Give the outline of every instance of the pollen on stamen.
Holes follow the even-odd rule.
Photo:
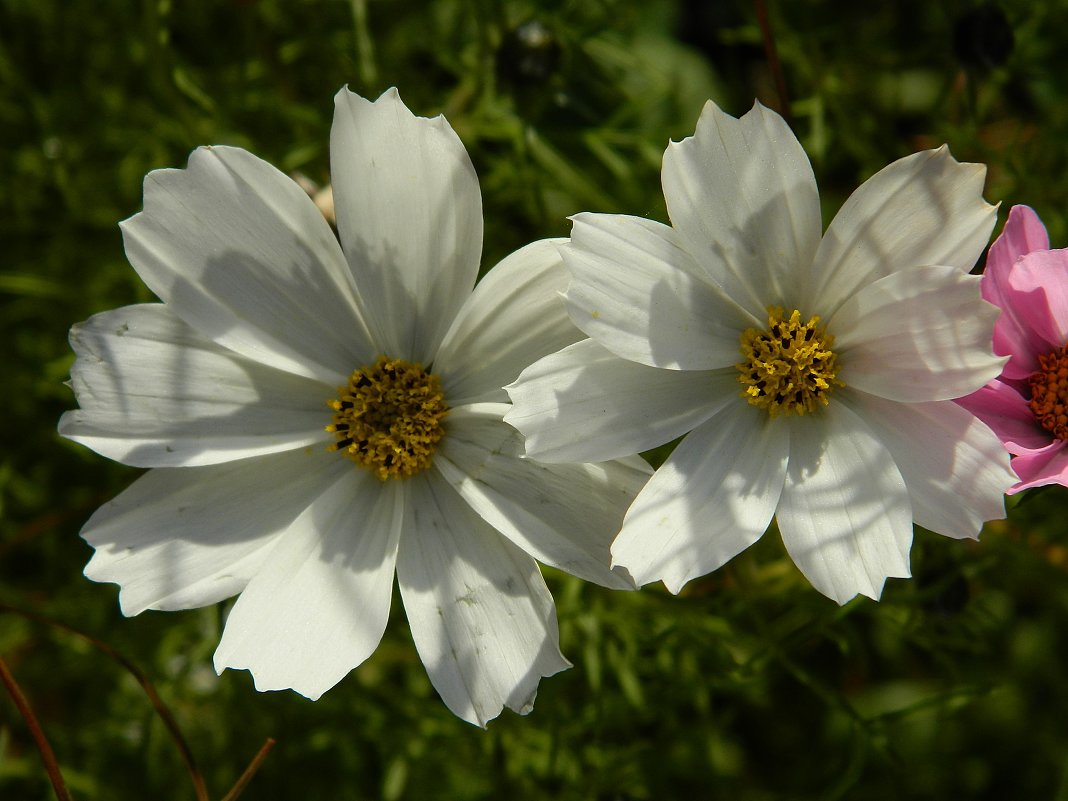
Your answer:
[[[833,349],[834,337],[819,326],[820,317],[814,316],[803,324],[800,311],[794,309],[786,319],[783,307],[768,307],[768,329],[749,328],[742,335],[740,345],[743,361],[737,364],[739,382],[743,384],[742,396],[752,405],[766,409],[770,416],[811,413],[828,404],[833,387],[845,385],[837,377],[839,366]]]
[[[1068,345],[1038,357],[1040,369],[1030,376],[1029,381],[1031,392],[1030,408],[1039,423],[1059,440],[1068,440]]]
[[[347,385],[339,388],[339,397],[327,403],[334,411],[333,422],[325,428],[337,437],[330,449],[339,452],[371,471],[382,481],[411,476],[429,467],[437,444],[444,435],[443,421],[448,411],[439,378],[415,363],[380,356],[373,365],[361,367],[353,372]]]

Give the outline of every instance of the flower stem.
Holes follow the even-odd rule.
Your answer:
[[[754,0],[754,6],[761,32],[762,40],[765,52],[776,88],[782,115],[788,124],[793,128],[793,122],[790,102],[786,87],[785,75],[778,54],[766,6],[764,0]]]
[[[276,742],[273,738],[267,738],[264,744],[255,756],[249,765],[231,789],[221,801],[235,801],[259,769]]]
[[[11,612],[81,638],[117,663],[133,676],[149,699],[175,743],[185,763],[194,787],[195,798],[199,801],[210,801],[204,780],[195,763],[194,758],[175,718],[160,696],[152,683],[142,671],[125,657],[105,643],[89,635],[60,622],[38,614],[0,603],[0,612]],[[60,796],[61,801],[65,801],[69,796]]]
[[[5,660],[0,656],[0,677],[27,725],[41,755],[44,766],[51,782],[58,801],[73,801],[63,779],[56,757],[29,703],[9,669]]]

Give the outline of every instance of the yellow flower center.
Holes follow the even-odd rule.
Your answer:
[[[430,466],[436,445],[444,435],[442,421],[448,410],[438,377],[423,370],[421,365],[380,356],[373,365],[361,367],[352,373],[346,386],[339,388],[339,398],[328,403],[334,411],[333,423],[325,429],[335,434],[338,441],[330,446],[331,450],[340,451],[358,464],[369,469],[381,480],[410,476]]]
[[[744,385],[742,394],[750,404],[767,410],[770,416],[810,413],[828,404],[828,397],[834,386],[845,386],[836,376],[839,370],[836,354],[831,349],[835,338],[817,325],[821,319],[816,315],[802,324],[800,311],[794,309],[787,320],[782,307],[768,307],[768,329],[750,328],[742,334],[740,346],[743,361],[736,365],[740,374],[737,380]]]
[[[1036,418],[1045,429],[1049,431],[1059,440],[1068,440],[1068,345],[1039,357],[1040,369],[1030,376],[1031,399],[1029,405]]]

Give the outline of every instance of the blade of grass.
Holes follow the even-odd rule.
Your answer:
[[[351,11],[353,23],[358,73],[362,86],[365,91],[377,88],[378,76],[374,52],[374,41],[370,31],[368,16],[367,0],[351,0]]]

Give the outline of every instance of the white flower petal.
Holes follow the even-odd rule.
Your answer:
[[[897,403],[862,393],[849,393],[842,396],[867,423],[889,451],[908,488],[915,522],[934,532],[955,538],[977,538],[984,521],[1005,517],[1003,494],[1018,480],[1009,466],[1009,455],[996,435],[978,419],[952,401],[910,404]]]
[[[460,405],[468,399],[503,401],[508,398],[501,387],[515,379],[524,367],[584,337],[571,322],[560,294],[567,286],[568,278],[558,248],[565,239],[536,241],[507,256],[479,282],[459,313],[433,361],[434,371],[442,377],[446,397],[452,405]]]
[[[476,174],[464,147],[443,116],[430,119],[413,116],[392,88],[373,103],[343,88],[335,97],[335,112],[331,136],[331,172],[339,235],[359,290],[364,314],[386,354],[428,364],[476,280],[481,253],[483,229],[481,198]]]
[[[223,636],[213,659],[218,673],[227,668],[250,670],[258,690],[292,689],[314,701],[374,652],[385,629],[390,606],[398,540],[403,517],[405,494],[404,482],[381,482],[370,473],[349,464],[348,469],[283,532],[227,617]]]
[[[91,580],[120,584],[119,600],[123,613],[131,617],[147,609],[173,610],[206,606],[240,592],[263,563],[278,534],[283,531],[342,469],[350,469],[335,454],[295,451],[194,469],[159,469],[148,472],[112,501],[97,509],[80,534],[96,551],[84,571]]]
[[[397,563],[398,581],[415,644],[433,684],[447,706],[460,717],[483,727],[506,706],[523,715],[532,709],[539,681],[570,666],[559,651],[557,622],[553,602],[534,560],[485,523],[434,470],[410,478],[411,514],[407,515]]]
[[[293,181],[266,162],[239,148],[215,147],[195,150],[184,170],[167,169],[151,172],[144,181],[144,211],[121,223],[127,256],[149,288],[201,335],[247,357],[273,367],[336,384],[358,366],[372,361],[378,353],[357,310],[352,280],[336,238],[314,203]]]
[[[813,279],[806,287],[801,308],[813,308],[828,317],[863,285],[905,268],[935,264],[950,265],[966,272],[974,265],[988,241],[996,219],[996,209],[981,198],[986,169],[984,165],[956,162],[945,145],[937,149],[920,152],[895,161],[867,180],[847,200],[829,226],[816,255]]]
[[[849,386],[892,400],[915,402],[952,399],[969,394],[999,374],[1005,359],[993,355],[991,342],[998,309],[981,299],[979,277],[965,274],[951,265],[906,268],[865,286],[843,304],[826,325],[835,338],[834,348],[842,368],[838,377]]]
[[[479,404],[450,411],[448,433],[435,455],[434,465],[462,498],[482,517],[524,551],[542,562],[603,586],[621,589],[635,588],[628,575],[610,569],[609,545],[621,527],[625,511],[653,471],[645,463],[635,466],[618,462],[594,464],[545,464],[521,457],[524,448],[519,433],[501,420],[508,404]]]
[[[525,434],[527,455],[548,462],[597,462],[630,455],[664,443],[694,428],[740,394],[736,368],[717,371],[690,371],[664,370],[620,359],[593,340],[583,340],[537,362],[524,370],[517,381],[506,387],[514,405],[504,419]]]
[[[643,218],[604,214],[581,214],[573,218],[574,224],[571,241],[561,249],[573,279],[567,292],[568,308],[576,325],[619,357],[654,367],[691,370],[715,369],[738,362],[740,333],[758,322],[716,288],[678,243],[679,238],[672,228]]]
[[[791,428],[789,464],[776,516],[783,541],[794,562],[816,589],[842,605],[859,593],[878,600],[886,577],[909,577],[909,551],[913,535],[912,514],[908,491],[889,451],[846,404],[832,402],[818,413],[788,419]]]
[[[72,369],[72,384],[81,408],[64,414],[58,433],[117,461],[136,466],[153,467],[204,465],[302,447],[330,439],[324,428],[331,420],[327,402],[337,391],[328,385],[254,362],[201,337],[161,304],[147,304],[106,311],[71,329],[71,343],[78,357]]]
[[[664,155],[662,179],[669,215],[676,230],[688,241],[687,249],[732,298],[756,319],[764,319],[768,305],[786,305],[809,281],[809,268],[820,240],[822,225],[818,193],[810,163],[798,141],[779,115],[759,104],[739,119],[730,117],[709,100],[701,115],[694,136],[669,145]]]
[[[626,516],[623,528],[612,547],[613,564],[627,568],[640,586],[661,578],[670,591],[677,594],[687,581],[715,570],[760,538],[770,523],[783,486],[789,443],[787,427],[741,399],[687,435],[640,493]]]

